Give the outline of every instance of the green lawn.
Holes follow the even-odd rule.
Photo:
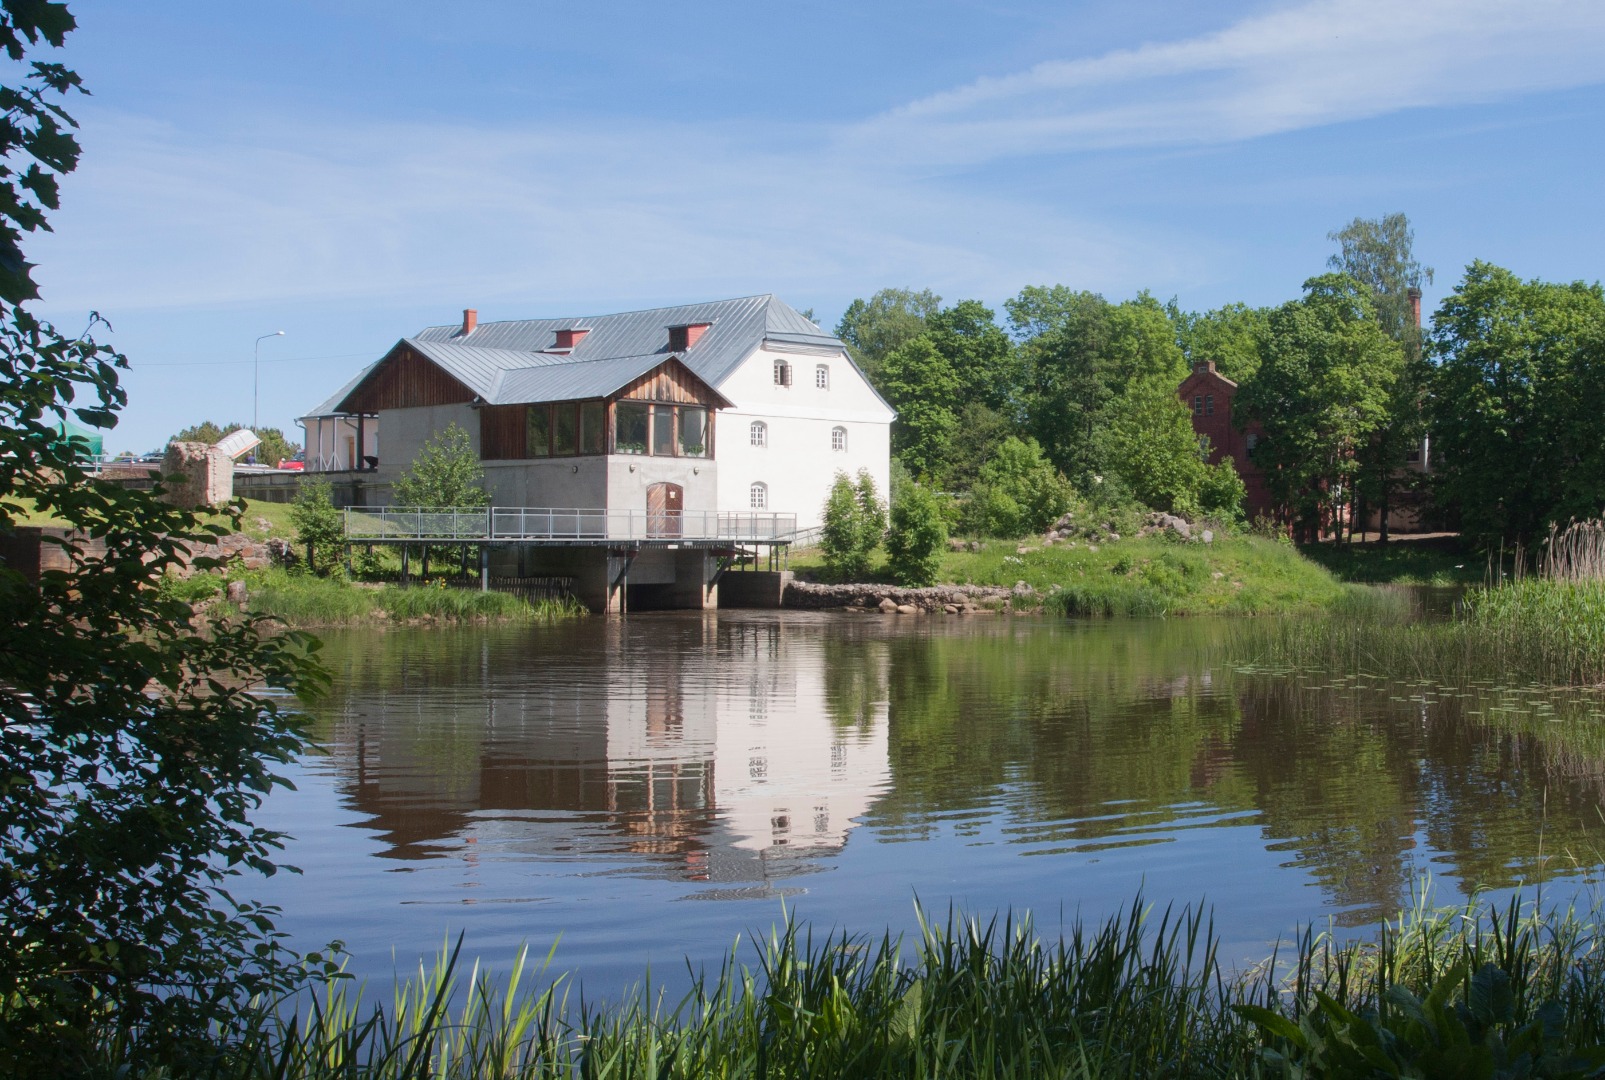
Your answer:
[[[1395,538],[1384,546],[1374,542],[1349,544],[1326,542],[1301,546],[1301,551],[1308,558],[1324,566],[1341,580],[1360,583],[1447,586],[1481,584],[1488,578],[1489,563],[1485,556],[1463,550],[1457,536],[1413,537],[1409,535]]]

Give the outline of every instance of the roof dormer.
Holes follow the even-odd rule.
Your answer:
[[[669,327],[669,352],[682,352],[691,348],[710,327],[712,323],[693,323]]]
[[[554,350],[571,350],[590,332],[590,328],[573,327],[556,330]]]

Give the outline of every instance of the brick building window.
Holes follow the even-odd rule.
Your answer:
[[[1195,396],[1193,404],[1193,411],[1194,415],[1202,415],[1203,409],[1203,396]]]
[[[1205,415],[1213,415],[1214,411],[1213,395],[1206,395],[1204,409]]]

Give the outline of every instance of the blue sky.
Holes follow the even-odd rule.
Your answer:
[[[1597,279],[1605,237],[1599,178],[1605,144],[1605,5],[1593,0],[1338,0],[1250,3],[1159,2],[556,3],[512,2],[80,0],[65,55],[94,93],[74,103],[86,157],[65,185],[54,233],[31,242],[48,317],[75,329],[93,308],[114,324],[109,340],[131,357],[130,404],[109,448],[149,450],[189,422],[251,418],[254,338],[285,329],[261,347],[261,423],[283,428],[400,337],[476,306],[482,319],[580,315],[773,291],[830,327],[850,300],[896,284],[997,304],[1027,284],[1063,283],[1120,299],[1144,288],[1193,308],[1288,300],[1332,251],[1325,234],[1355,217],[1405,211],[1415,225],[1417,256],[1438,270],[1429,308],[1477,257],[1544,279]]]

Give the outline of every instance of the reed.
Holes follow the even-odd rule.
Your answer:
[[[240,1080],[340,1078],[474,1080],[748,1077],[1215,1077],[1288,1074],[1362,1075],[1331,1070],[1333,1050],[1370,1034],[1398,1068],[1378,1075],[1494,1075],[1495,1071],[1413,1073],[1437,1051],[1417,1019],[1433,1001],[1460,1018],[1473,1066],[1485,1056],[1499,1075],[1589,1075],[1571,1068],[1605,1036],[1605,967],[1598,953],[1596,923],[1569,910],[1544,914],[1517,903],[1436,911],[1419,902],[1369,941],[1343,942],[1313,930],[1245,972],[1222,964],[1212,919],[1197,908],[1151,912],[1139,898],[1119,914],[1045,939],[1027,917],[925,919],[915,942],[813,934],[791,920],[758,944],[750,966],[733,950],[722,966],[675,999],[646,987],[609,1007],[577,1000],[571,982],[521,953],[505,983],[474,965],[459,986],[460,955],[454,948],[397,988],[387,1004],[366,1004],[362,988],[342,978],[325,981],[291,1009],[258,1013],[243,1038],[217,1057],[210,1075]],[[1544,1036],[1525,1073],[1511,1065],[1536,1024]]]

